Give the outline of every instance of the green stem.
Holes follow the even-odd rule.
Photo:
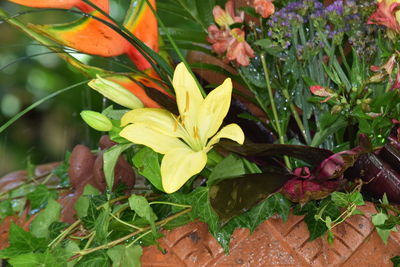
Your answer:
[[[291,102],[289,93],[287,89],[288,88],[283,88],[282,92],[286,99],[291,104],[289,104],[291,111],[298,126],[304,139],[306,143],[306,144],[310,144],[311,141],[310,140],[307,134],[301,119],[294,104]]]
[[[81,220],[77,220],[55,238],[48,246],[49,247],[56,247],[65,237],[81,223]]]
[[[280,144],[285,144],[284,137],[280,123],[280,122],[273,94],[269,77],[269,73],[265,57],[265,53],[261,53],[261,59],[265,77],[268,93],[273,114],[275,122],[275,125],[279,139]],[[289,159],[285,156],[284,158],[287,168],[291,169],[291,165]]]
[[[115,214],[110,213],[111,217],[112,217],[120,223],[134,229],[142,231],[143,229],[143,228],[130,224],[120,219],[114,215]]]
[[[80,251],[74,256],[69,259],[72,260],[81,256],[86,255],[99,250],[113,247],[135,236],[136,235],[141,233],[152,229],[149,225],[141,230],[136,231],[129,234],[116,240],[110,242],[94,248],[86,249]],[[176,218],[191,211],[193,209],[189,208],[188,208],[165,219],[156,223],[156,225],[163,225]]]
[[[175,203],[162,201],[152,201],[154,202],[150,202],[149,205],[160,204],[168,205],[184,208],[190,208],[191,206],[192,205],[187,205]]]

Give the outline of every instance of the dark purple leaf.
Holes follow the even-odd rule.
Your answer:
[[[308,146],[296,145],[274,144],[256,143],[247,142],[243,145],[239,145],[235,142],[224,140],[219,143],[218,146],[226,150],[239,154],[243,156],[249,156],[257,158],[276,156],[282,156],[284,155],[302,160],[316,166],[329,157],[334,154],[331,151],[324,149],[317,148]]]
[[[242,213],[247,211],[259,202],[263,200],[281,188],[283,184],[293,176],[285,172],[276,170],[272,170],[268,172],[257,174],[247,174],[233,178],[225,179],[212,185],[209,190],[209,197],[210,203],[213,209],[219,217],[222,224],[224,224],[234,217]]]

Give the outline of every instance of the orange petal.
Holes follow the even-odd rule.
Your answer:
[[[131,8],[128,12],[124,24],[125,27],[150,48],[156,52],[159,50],[158,43],[158,27],[157,20],[153,13],[151,9],[147,4],[145,0],[143,0],[136,6]],[[128,55],[135,64],[139,70],[143,70],[147,69],[151,67],[150,63],[145,59],[137,49],[132,46],[130,46],[128,50]],[[156,0],[149,0],[149,2],[155,9],[156,5]]]
[[[102,22],[90,17],[86,17],[77,20],[71,23],[54,25],[29,25],[34,29],[44,34],[54,40],[64,45],[75,49],[81,52],[89,54],[107,57],[116,56],[123,54],[127,51],[129,44],[122,36],[106,25],[105,26]],[[95,11],[90,14],[107,21],[109,20],[97,11]]]
[[[74,7],[76,7],[80,9],[85,12],[90,12],[94,10],[92,7],[85,3],[81,0],[8,0],[11,2],[22,5],[37,8],[57,8],[70,9]],[[108,13],[109,11],[109,1],[107,0],[92,0],[92,3],[96,5],[104,11]]]

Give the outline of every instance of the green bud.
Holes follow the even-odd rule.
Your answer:
[[[98,131],[111,131],[113,127],[112,122],[104,115],[98,112],[87,110],[83,110],[80,114],[82,118],[89,126]]]
[[[135,95],[125,88],[117,83],[114,82],[101,77],[98,74],[96,79],[91,80],[88,84],[89,86],[100,93],[105,97],[122,106],[132,109],[140,108],[144,107],[144,106],[140,99],[135,96]]]

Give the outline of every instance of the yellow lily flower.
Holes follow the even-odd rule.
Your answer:
[[[244,140],[244,134],[241,128],[236,124],[230,124],[224,127],[218,132],[223,120],[227,114],[230,106],[232,90],[232,83],[230,78],[226,79],[223,84],[217,87],[204,98],[201,94],[196,82],[183,63],[179,63],[175,70],[172,83],[175,89],[177,104],[180,115],[176,116],[167,110],[154,108],[141,108],[130,111],[121,118],[121,126],[127,126],[120,132],[121,136],[136,144],[146,145],[164,156],[161,163],[162,184],[166,193],[173,193],[181,187],[194,175],[200,172],[205,166],[207,162],[207,154],[221,138],[227,138],[243,144]]]

